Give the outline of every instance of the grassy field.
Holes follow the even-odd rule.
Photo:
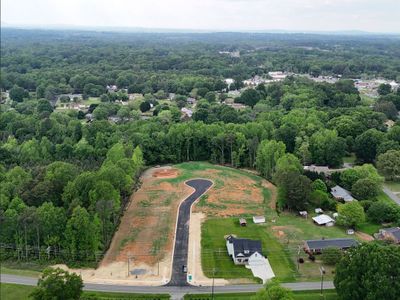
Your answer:
[[[81,101],[83,102],[83,104],[87,105],[96,104],[100,104],[101,102],[100,98],[98,97],[90,97],[86,100]]]
[[[212,164],[205,162],[192,162],[188,163],[183,163],[173,166],[179,170],[179,176],[164,181],[172,183],[182,182],[194,178],[206,178],[213,181],[214,185],[210,191],[200,199],[199,203],[194,205],[194,212],[202,212],[210,216],[240,216],[249,217],[258,214],[275,215],[275,212],[269,209],[271,196],[271,192],[265,185],[266,181],[262,178],[246,171]]]
[[[249,219],[247,227],[241,227],[238,223],[237,218],[228,218],[226,219],[209,219],[203,224],[201,241],[202,245],[202,262],[203,270],[206,276],[211,277],[213,268],[216,268],[215,276],[225,278],[245,278],[254,279],[251,271],[243,266],[234,265],[230,257],[227,255],[224,237],[230,234],[234,234],[239,237],[243,238],[258,239],[262,240],[263,254],[267,256],[276,275],[283,280],[294,280],[295,268],[283,246],[273,237],[271,233],[267,231],[265,226],[253,224]]]
[[[42,270],[48,266],[48,264],[40,264],[35,262],[31,262],[3,261],[1,264],[0,269],[0,273],[24,276],[31,277],[39,277],[41,273]]]
[[[166,294],[140,294],[122,293],[100,292],[96,292],[84,291],[81,300],[90,299],[99,299],[110,300],[114,299],[117,300],[122,299],[137,300],[141,299],[154,300],[159,300],[170,299],[170,296]],[[7,284],[1,283],[0,285],[1,295],[0,299],[9,300],[21,300],[30,299],[29,294],[34,290],[34,286],[28,286],[12,284]]]
[[[296,300],[335,300],[339,299],[335,291],[333,290],[324,290],[322,298],[319,291],[299,291],[293,292],[293,298]],[[252,299],[250,298],[256,294],[253,293],[249,293],[231,294],[227,293],[225,294],[215,294],[214,297],[215,300],[247,300]],[[199,294],[197,295],[185,295],[184,300],[211,300],[211,295],[203,295]]]
[[[396,193],[400,193],[400,182],[387,181],[386,183],[385,181],[385,185],[392,191]]]
[[[381,191],[377,197],[375,198],[379,201],[387,202],[388,203],[393,204],[394,202],[393,200],[382,191]]]
[[[356,160],[356,157],[354,153],[353,153],[349,156],[347,156],[343,157],[343,162],[346,163],[354,164]]]
[[[283,282],[294,281],[310,281],[319,280],[319,267],[322,263],[318,259],[314,262],[310,261],[302,249],[305,240],[310,239],[332,238],[349,237],[342,228],[335,226],[333,227],[315,226],[310,218],[307,220],[288,213],[285,213],[275,218],[275,222],[271,222],[271,219],[267,219],[267,223],[263,225],[252,224],[252,220],[248,219],[247,227],[241,227],[238,223],[238,218],[210,219],[206,220],[202,227],[202,264],[204,273],[210,278],[212,275],[212,270],[216,268],[215,276],[228,279],[237,278],[244,278],[253,279],[251,271],[242,266],[236,266],[232,261],[227,254],[224,237],[230,234],[234,234],[239,237],[243,238],[258,239],[262,241],[263,251],[269,260],[276,276]],[[326,279],[333,279],[333,268],[329,266],[324,266],[327,271]],[[296,261],[298,256],[303,258],[305,262],[299,265],[299,271],[297,271]],[[298,250],[300,246],[300,253]]]

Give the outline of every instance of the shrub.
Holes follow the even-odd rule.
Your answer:
[[[367,215],[370,220],[376,223],[391,222],[398,222],[400,218],[400,209],[397,205],[393,204],[394,205],[384,202],[380,201],[378,202],[372,203],[368,210],[367,211]]]

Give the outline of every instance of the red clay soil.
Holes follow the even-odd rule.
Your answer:
[[[101,264],[106,265],[113,262],[126,262],[128,257],[133,257],[134,263],[152,265],[172,253],[177,212],[180,202],[194,191],[183,182],[175,183],[161,180],[175,177],[179,175],[179,170],[169,167],[161,167],[147,170],[141,178],[142,182],[141,188],[132,195],[130,202],[123,216],[119,227]],[[262,190],[256,181],[249,177],[213,169],[203,171],[193,172],[193,177],[208,178],[214,181],[214,185],[207,193],[205,201],[200,200],[193,207],[193,212],[202,212],[210,216],[237,216],[245,214],[258,215],[264,214],[264,201]],[[275,207],[276,197],[276,188],[270,183],[265,180],[262,184],[271,191],[270,207]],[[153,249],[162,240],[158,254],[154,254]]]
[[[191,193],[192,189],[187,186],[183,183],[171,183],[159,180],[159,177],[153,176],[152,172],[165,173],[160,169],[150,169],[142,177],[142,187],[132,195],[129,205],[123,216],[119,227],[114,236],[109,249],[106,254],[102,262],[102,266],[114,262],[126,262],[129,257],[133,257],[134,263],[144,263],[149,265],[153,265],[162,258],[171,253],[178,206],[181,200]],[[154,253],[153,248],[161,241],[163,241],[157,254]],[[168,176],[172,176],[172,172],[167,172]]]
[[[200,201],[195,205],[194,212],[202,212],[212,216],[228,217],[231,216],[238,216],[246,214],[264,214],[263,202],[264,200],[260,187],[256,185],[256,181],[249,177],[243,176],[224,176],[217,170],[212,170],[216,172],[209,172],[208,170],[205,172],[199,172],[200,176],[214,180],[222,180],[224,183],[214,187],[208,192],[208,196],[206,200]]]

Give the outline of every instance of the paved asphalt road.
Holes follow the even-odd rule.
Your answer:
[[[141,293],[153,294],[160,293],[165,293],[173,295],[196,294],[211,293],[211,287],[182,286],[132,286],[128,285],[96,284],[86,283],[84,286],[84,290],[106,292]],[[217,286],[215,288],[215,293],[231,293],[254,292],[261,288],[263,285],[255,284],[251,284],[247,285],[239,285]],[[37,284],[37,279],[35,278],[15,275],[1,274],[0,281],[4,283],[12,283],[26,285],[31,285],[33,286]],[[305,290],[316,290],[320,289],[320,282],[298,282],[294,283],[284,283],[283,286],[296,291]],[[325,281],[323,288],[326,289],[334,289],[333,281]]]
[[[173,269],[171,281],[165,286],[140,286],[109,284],[100,284],[86,283],[83,290],[106,292],[141,293],[153,294],[166,293],[171,295],[175,299],[180,299],[186,294],[202,294],[211,292],[211,287],[199,287],[189,285],[186,280],[186,274],[182,272],[182,266],[187,265],[190,210],[191,205],[212,186],[212,182],[208,180],[198,179],[187,181],[186,184],[194,188],[195,192],[185,199],[180,206],[179,211],[176,233],[176,238],[173,262]],[[263,285],[255,284],[239,285],[217,286],[214,288],[215,293],[231,293],[254,292],[261,288]],[[37,285],[37,280],[36,278],[5,274],[0,274],[0,281],[6,283],[12,283],[26,285]],[[320,289],[320,282],[297,282],[295,283],[284,283],[283,286],[294,290],[316,290]],[[324,283],[324,289],[333,289],[334,287],[332,280]]]
[[[389,188],[385,186],[384,185],[383,190],[388,197],[389,197],[395,202],[399,205],[400,205],[400,198],[389,189]]]
[[[171,286],[183,286],[188,285],[187,280],[187,274],[183,272],[183,266],[187,266],[188,250],[189,228],[190,213],[191,205],[212,186],[212,182],[210,180],[200,179],[194,179],[186,182],[187,185],[195,189],[194,193],[193,193],[181,203],[179,208],[175,242],[173,260],[172,274],[170,282],[166,285]]]

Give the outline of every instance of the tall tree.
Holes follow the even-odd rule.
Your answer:
[[[265,140],[260,143],[258,147],[256,161],[256,165],[258,170],[262,175],[268,179],[271,179],[274,172],[275,172],[275,168],[278,161],[285,153],[286,148],[284,142],[278,142],[274,140],[269,141]]]
[[[378,156],[377,163],[377,167],[380,173],[388,180],[392,180],[399,181],[400,179],[400,150],[390,150],[385,153]]]
[[[337,210],[339,215],[337,219],[337,223],[340,225],[354,228],[365,221],[365,215],[363,207],[360,205],[358,201],[353,201],[348,203],[342,204],[339,205]]]
[[[100,233],[99,228],[98,220],[96,218],[92,219],[86,209],[79,206],[77,206],[73,211],[71,216],[67,223],[65,234],[65,247],[68,249],[72,259],[85,260],[91,260],[95,258],[96,253],[99,249],[100,245],[99,234]]]
[[[385,245],[374,242],[372,243],[366,243],[347,251],[344,256],[337,265],[334,280],[334,284],[339,297],[344,300],[363,300],[386,299],[400,299],[400,247],[393,245]]]

